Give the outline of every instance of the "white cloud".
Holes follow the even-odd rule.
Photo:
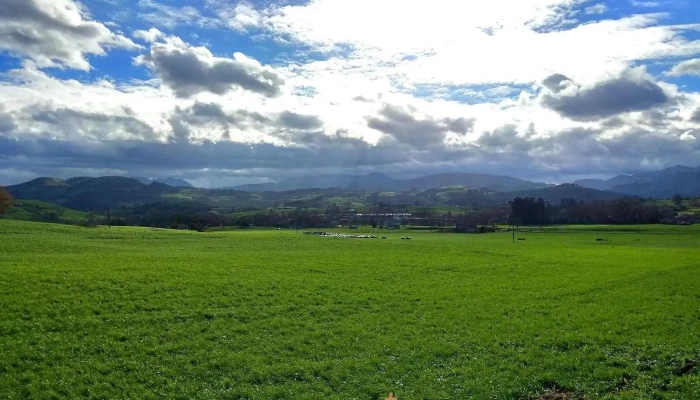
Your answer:
[[[106,49],[112,48],[139,49],[137,45],[123,35],[114,33],[102,23],[91,20],[87,10],[82,5],[71,0],[4,0],[0,12],[0,49],[21,57],[26,57],[40,67],[67,67],[86,71],[92,69],[87,57],[89,55],[106,55]]]
[[[422,84],[451,85],[510,84],[532,84],[557,71],[582,81],[595,81],[610,74],[616,74],[630,65],[641,61],[673,56],[684,57],[700,54],[700,41],[687,40],[682,33],[693,26],[660,25],[666,15],[660,14],[635,15],[615,20],[598,21],[567,28],[562,27],[563,21],[570,21],[586,2],[577,0],[500,0],[485,2],[457,2],[446,0],[405,2],[397,0],[378,2],[371,0],[338,1],[317,0],[307,4],[252,10],[247,6],[241,8],[241,14],[233,12],[229,21],[237,29],[262,29],[282,40],[297,41],[331,55],[342,54],[335,58],[319,62],[325,69],[334,68],[338,76],[358,72],[369,75],[388,74],[397,88],[409,88]],[[603,7],[591,6],[600,11]]]
[[[361,168],[364,170],[400,171],[405,167],[417,171],[460,168],[507,174],[514,165],[533,174],[611,173],[650,165],[675,165],[700,158],[698,143],[700,96],[649,75],[644,68],[629,68],[653,60],[676,57],[682,60],[700,55],[700,42],[686,39],[684,33],[694,27],[663,25],[666,15],[644,14],[582,24],[567,25],[595,2],[578,0],[497,0],[485,3],[436,0],[431,2],[317,0],[298,6],[273,6],[263,10],[241,1],[227,8],[228,0],[207,0],[205,9],[176,8],[145,0],[140,10],[148,12],[140,17],[165,30],[183,24],[190,25],[184,35],[196,35],[199,15],[206,22],[256,37],[265,52],[233,53],[238,49],[215,42],[216,46],[194,46],[157,28],[134,31],[133,37],[149,43],[150,48],[134,59],[153,73],[152,81],[114,81],[109,78],[92,82],[55,78],[28,63],[0,81],[0,171],[20,165],[38,173],[51,169],[65,171],[66,163],[95,171],[106,164],[124,172],[139,170],[178,171],[204,180],[208,170],[245,175],[250,180],[320,167],[328,169]],[[268,39],[291,43],[288,54],[269,54]],[[677,72],[695,61],[686,60],[671,70]],[[207,11],[221,19],[207,22]],[[294,52],[296,42],[302,42],[304,51]],[[257,61],[276,55],[275,61]]]
[[[191,46],[177,37],[168,37],[164,41],[152,44],[150,53],[136,58],[136,64],[148,66],[167,85],[171,88],[178,97],[187,98],[202,92],[209,92],[222,95],[236,87],[269,97],[279,96],[284,81],[283,77],[276,71],[241,53],[234,53],[233,59],[228,58],[216,57],[205,47]]]
[[[634,6],[636,7],[647,8],[655,8],[660,7],[664,4],[663,3],[659,1],[639,1],[633,0],[629,2]]]
[[[199,9],[192,6],[175,7],[160,3],[154,0],[139,0],[138,6],[142,10],[139,14],[140,19],[157,26],[169,29],[172,29],[179,25],[193,25],[204,28],[212,28],[219,25],[219,21],[214,18],[202,15]]]
[[[145,41],[151,43],[155,42],[161,38],[165,36],[161,31],[155,28],[152,28],[147,31],[143,30],[136,30],[133,34],[134,37]]]
[[[600,3],[584,8],[584,12],[589,15],[602,14],[606,12],[607,12],[608,8],[604,3]]]
[[[237,31],[245,33],[248,29],[258,27],[261,23],[263,17],[260,12],[255,9],[251,4],[243,2],[232,8],[228,6],[220,5],[214,5],[217,9],[217,14],[228,26]]]
[[[700,58],[695,58],[697,59],[686,60],[674,66],[671,70],[666,73],[670,76],[674,76],[691,75],[700,76]]]

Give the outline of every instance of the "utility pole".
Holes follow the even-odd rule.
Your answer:
[[[111,229],[111,224],[110,209],[108,209],[107,221],[108,223],[108,229]]]

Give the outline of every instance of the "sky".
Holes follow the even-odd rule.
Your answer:
[[[3,0],[0,9],[0,184],[14,184],[41,176],[68,177],[111,175],[184,178],[201,187],[220,187],[320,174],[382,172],[397,178],[444,172],[472,172],[498,174],[551,182],[656,170],[677,165],[700,166],[700,2],[693,0],[638,1],[634,0],[253,0]]]

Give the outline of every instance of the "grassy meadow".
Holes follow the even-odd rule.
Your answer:
[[[41,220],[50,216],[56,221],[77,222],[85,220],[90,213],[73,210],[58,206],[53,204],[35,200],[17,200],[17,205],[10,209],[9,213],[2,217],[9,219],[31,221]]]
[[[557,391],[562,399],[699,399],[700,389],[700,227],[649,226],[613,227],[558,227],[543,233],[517,233],[523,240],[512,243],[510,233],[466,235],[412,232],[377,233],[389,239],[347,239],[305,236],[292,231],[252,230],[201,233],[140,228],[85,228],[0,219],[0,399],[85,398],[112,399],[381,399],[391,392],[400,399],[536,399]],[[410,234],[412,241],[398,239]]]

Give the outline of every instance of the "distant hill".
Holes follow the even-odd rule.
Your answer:
[[[424,189],[433,189],[454,186],[460,186],[474,188],[482,188],[494,191],[503,192],[526,190],[545,188],[551,185],[543,183],[539,183],[506,176],[482,174],[464,173],[444,173],[440,174],[430,175],[408,180],[402,182],[403,188],[405,190],[413,188]]]
[[[163,178],[158,178],[154,180],[149,178],[141,177],[132,177],[132,179],[135,179],[142,183],[147,185],[156,182],[168,185],[172,187],[183,187],[190,188],[195,187],[187,181],[182,179],[169,177]]]
[[[696,196],[700,195],[700,167],[696,168],[683,166],[675,166],[664,170],[630,175],[620,175],[608,180],[600,180],[590,179],[575,181],[574,184],[593,189],[604,190],[643,197],[662,198],[669,198],[678,193],[685,196]]]
[[[277,182],[243,185],[232,187],[232,189],[255,192],[277,191],[275,192],[298,190],[298,189],[329,188],[334,187],[348,189],[381,190],[386,189],[393,190],[399,181],[380,173],[372,173],[365,175],[349,175],[345,174],[325,175],[312,176],[293,178]]]
[[[36,200],[32,200],[16,199],[14,206],[7,215],[3,215],[1,218],[17,220],[72,223],[82,221],[87,218],[88,213],[74,210],[48,203]]]
[[[58,204],[65,207],[80,210],[104,210],[117,204],[148,201],[168,193],[176,193],[177,189],[167,185],[158,183],[152,183],[147,186],[136,179],[116,176],[93,178],[72,178],[65,181],[54,178],[39,178],[18,185],[10,186],[6,188],[15,198],[38,200]]]
[[[585,187],[574,184],[562,184],[545,188],[513,192],[502,193],[498,193],[494,196],[498,202],[505,203],[517,197],[524,197],[541,198],[556,205],[564,198],[572,198],[578,201],[608,200],[626,196],[624,194],[608,191],[604,191]]]
[[[326,188],[335,187],[345,189],[354,189],[384,191],[402,191],[435,189],[452,186],[460,186],[474,188],[482,188],[495,191],[511,191],[537,189],[549,186],[543,183],[537,183],[512,177],[482,174],[460,173],[448,173],[431,175],[405,180],[392,178],[380,173],[372,173],[365,175],[324,175],[294,178],[277,182],[244,185],[233,187],[233,189],[254,192],[277,191],[287,191],[308,188]]]
[[[513,178],[460,174],[435,175],[433,179],[395,180],[380,174],[360,176],[342,175],[343,183],[351,188],[336,187],[297,189],[286,191],[261,191],[251,192],[229,189],[206,189],[175,187],[159,182],[143,183],[137,179],[122,177],[76,178],[65,180],[50,178],[41,178],[6,188],[15,198],[37,200],[76,210],[98,212],[115,211],[128,209],[152,213],[156,210],[199,209],[227,213],[233,210],[258,210],[268,208],[326,208],[335,206],[358,207],[387,205],[416,206],[478,207],[504,205],[516,197],[528,197],[541,198],[556,204],[566,197],[581,201],[616,198],[623,194],[597,190],[571,184],[554,186],[534,183]],[[469,187],[465,185],[444,185],[456,182],[465,182],[475,186],[487,184],[496,189]],[[339,181],[336,176],[324,176],[319,180],[328,184]],[[516,189],[509,191],[498,191],[509,186]],[[429,188],[419,189],[415,186],[425,186]],[[374,187],[367,190],[359,187]]]

